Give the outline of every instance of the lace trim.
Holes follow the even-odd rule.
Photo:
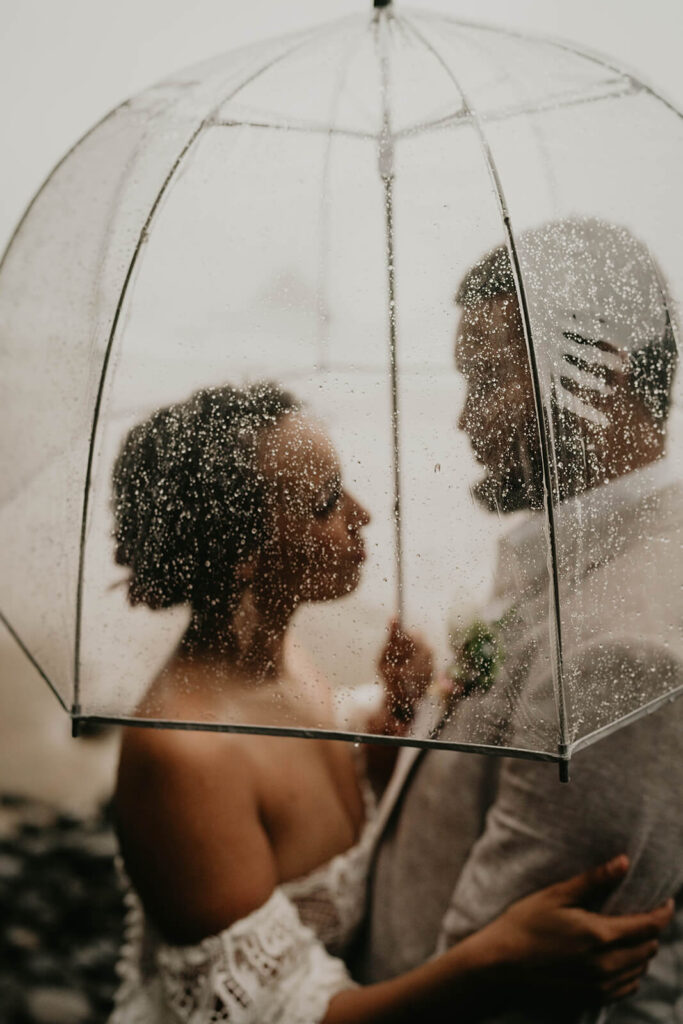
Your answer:
[[[132,889],[125,873],[122,858],[118,856],[115,863],[120,876],[127,889],[124,899],[127,907],[124,929],[124,939],[122,944],[116,969],[120,982],[115,998],[115,1008],[107,1024],[154,1024],[159,1019],[151,991],[144,985],[142,971],[143,951],[145,944],[146,923],[144,912],[140,900]],[[157,1008],[161,1003],[157,1000]]]
[[[328,954],[311,929],[302,923],[296,909],[281,889],[276,889],[265,904],[218,935],[209,937],[194,946],[178,947],[161,944],[155,953],[159,976],[143,991],[135,983],[134,973],[127,975],[133,986],[120,990],[111,1024],[148,1024],[172,1020],[181,1024],[316,1024],[324,1018],[331,996],[354,985],[342,961]]]
[[[375,802],[370,785],[360,775],[367,821],[358,844],[307,875],[279,886],[264,905],[217,936],[210,937],[195,946],[173,947],[162,942],[146,919],[142,904],[128,881],[120,856],[116,864],[128,890],[125,938],[117,971],[121,979],[110,1024],[279,1024],[316,1024],[324,1017],[331,995],[354,984],[338,956],[348,947],[364,915],[368,865],[374,837]]]
[[[364,916],[366,900],[367,871],[370,847],[364,844],[341,854],[308,875],[281,885],[281,889],[295,905],[302,923],[311,929],[330,952],[340,956],[349,945]]]
[[[366,814],[366,823],[358,843],[306,875],[282,884],[280,888],[294,902],[302,922],[313,930],[329,952],[341,956],[348,948],[365,915],[368,867],[374,839],[373,819],[376,811],[376,804],[370,784],[361,776],[361,784]]]

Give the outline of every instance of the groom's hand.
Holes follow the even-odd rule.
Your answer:
[[[623,856],[543,890],[515,903],[495,923],[511,930],[501,941],[509,943],[511,965],[514,961],[530,990],[563,992],[581,1002],[596,1000],[608,1002],[623,998],[635,992],[650,960],[657,953],[659,935],[670,922],[673,914],[672,901],[650,912],[619,916],[599,914],[585,908],[599,905],[624,877],[628,869],[628,859]]]

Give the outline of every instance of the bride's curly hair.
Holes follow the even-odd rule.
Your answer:
[[[188,603],[196,610],[235,600],[240,592],[235,567],[262,544],[264,526],[263,507],[268,498],[266,482],[259,466],[258,450],[262,432],[276,425],[281,418],[301,408],[293,396],[272,383],[258,383],[244,389],[225,386],[200,390],[184,402],[160,409],[128,432],[113,469],[113,490],[115,561],[131,570],[128,593],[130,602],[156,609]]]

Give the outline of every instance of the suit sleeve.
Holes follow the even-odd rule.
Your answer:
[[[679,809],[683,774],[680,755],[680,737],[683,724],[683,702],[679,701],[618,731],[576,755],[572,762],[572,779],[568,785],[559,784],[557,765],[512,759],[504,762],[497,793],[487,816],[484,831],[473,848],[456,885],[442,925],[437,947],[440,951],[492,920],[517,899],[626,851],[631,860],[631,871],[603,909],[617,913],[649,909],[673,895],[680,900],[683,889],[683,815]],[[683,988],[683,906],[637,998],[649,1009],[640,1016],[627,1017],[628,1006],[610,1012],[609,1021],[668,1021]]]

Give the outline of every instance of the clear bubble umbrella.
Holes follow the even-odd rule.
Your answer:
[[[677,327],[681,290],[683,124],[678,113],[631,75],[565,45],[378,4],[372,12],[214,59],[168,79],[113,110],[64,157],[34,199],[11,240],[0,269],[5,467],[0,486],[4,570],[0,584],[2,619],[74,720],[360,738],[368,734],[363,703],[381,699],[375,667],[390,615],[423,634],[434,652],[435,679],[404,742],[567,762],[573,752],[681,693],[681,425]],[[167,706],[154,686],[196,611],[201,578],[231,597],[231,616],[255,601],[253,575],[284,493],[268,476],[268,421],[235,415],[233,388],[267,380],[285,390],[332,439],[346,488],[373,517],[351,525],[354,572],[319,547],[303,548],[302,591],[287,627],[287,678],[299,682],[273,687],[271,705],[234,700],[228,685],[218,701]],[[273,471],[310,488],[321,481],[304,463],[310,436]],[[310,515],[324,522],[343,499],[333,492]],[[141,584],[142,549],[161,584]],[[301,415],[276,404],[269,426]],[[231,429],[218,406],[231,395]],[[325,564],[337,583],[319,589]]]

